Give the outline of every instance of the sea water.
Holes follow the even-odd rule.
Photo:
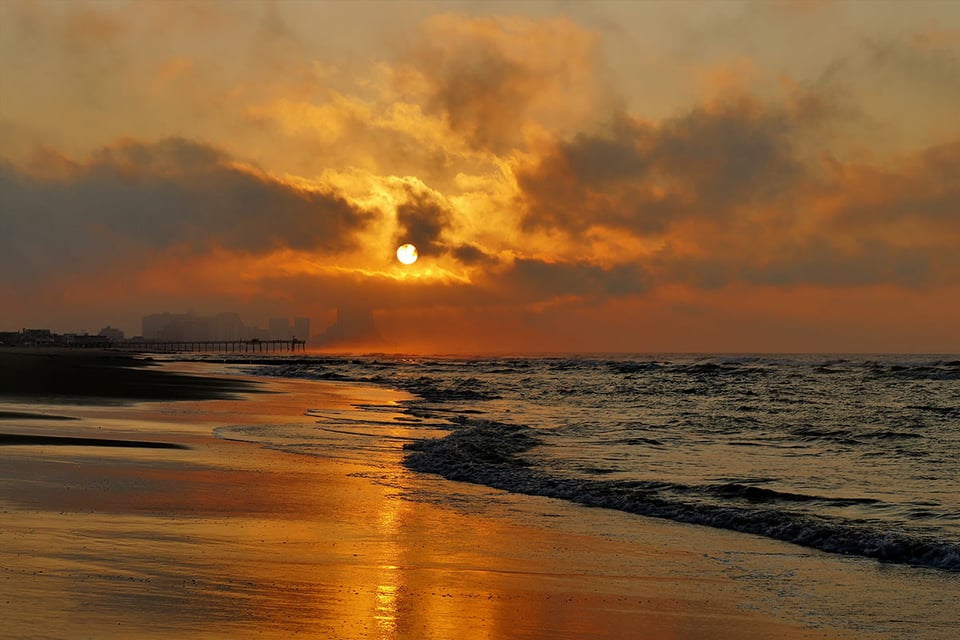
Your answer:
[[[292,357],[263,360],[254,368],[258,374],[384,385],[409,392],[409,399],[397,405],[360,405],[353,411],[330,412],[321,407],[307,408],[316,425],[239,425],[219,430],[222,437],[250,440],[292,452],[344,458],[373,465],[393,452],[413,471],[524,494],[546,496],[590,506],[756,534],[830,552],[960,573],[960,356],[768,356],[666,355],[561,357]]]

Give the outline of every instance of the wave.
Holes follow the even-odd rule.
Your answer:
[[[491,387],[484,381],[475,377],[457,378],[442,381],[426,376],[422,376],[411,379],[398,379],[394,381],[394,385],[404,390],[414,393],[425,401],[439,403],[461,401],[490,400],[500,398],[500,393]]]
[[[880,378],[902,380],[923,380],[946,381],[960,380],[960,361],[952,360],[938,360],[926,362],[901,362],[891,363],[871,362],[867,363],[869,372],[873,377]]]
[[[451,480],[474,483],[512,492],[560,499],[594,507],[608,508],[641,515],[759,535],[832,553],[858,556],[888,562],[960,572],[960,543],[895,531],[870,521],[808,515],[776,507],[779,503],[803,501],[827,501],[839,506],[864,503],[864,498],[831,498],[790,493],[735,483],[703,488],[657,482],[562,478],[543,472],[520,455],[542,443],[536,431],[525,426],[463,418],[447,437],[405,444],[404,464],[414,471],[436,474]],[[710,498],[731,498],[716,504],[703,499]]]
[[[423,441],[390,441],[392,453],[404,446],[406,465],[411,469],[521,493],[553,497],[587,505],[756,534],[832,552],[960,572],[960,538],[957,534],[954,466],[957,436],[954,380],[960,380],[960,361],[954,356],[925,355],[913,356],[797,356],[636,354],[621,358],[605,356],[470,359],[377,356],[248,360],[266,375],[373,383],[412,393],[395,408],[409,418],[390,417],[391,428],[406,424],[415,439],[427,428],[441,427],[448,435]],[[297,451],[313,454],[352,434],[321,430],[308,436],[271,430],[269,442],[283,447],[294,438]],[[777,478],[746,478],[738,471],[759,454],[774,461],[764,472]],[[322,414],[322,424],[346,431],[376,431],[345,416]],[[837,478],[836,488],[803,491],[812,473]],[[656,454],[660,477],[686,483],[650,482],[646,462]],[[691,469],[697,458],[682,455],[687,446],[703,456],[720,451],[701,468]],[[368,457],[376,438],[356,438],[352,446]],[[494,422],[480,422],[480,417],[546,427],[544,431]],[[823,465],[797,465],[799,456],[825,456]],[[870,496],[890,496],[886,502],[857,497],[854,485]],[[918,480],[919,458],[930,482]],[[917,502],[946,494],[943,504]]]
[[[611,372],[619,374],[630,374],[656,372],[661,370],[668,366],[664,363],[648,361],[610,361],[606,365]]]
[[[728,498],[742,498],[752,503],[791,502],[817,502],[826,503],[836,506],[845,506],[857,504],[877,504],[879,500],[868,498],[839,498],[779,491],[763,487],[759,487],[737,483],[727,483],[720,485],[708,487],[707,491],[716,495]]]
[[[859,446],[871,441],[917,440],[925,438],[924,434],[911,431],[906,431],[891,429],[868,429],[862,428],[857,430],[845,429],[820,428],[806,425],[790,429],[790,434],[804,442],[823,441],[850,446]]]
[[[947,407],[932,405],[907,405],[906,408],[922,412],[932,413],[936,415],[941,415],[945,417],[960,417],[960,407]]]

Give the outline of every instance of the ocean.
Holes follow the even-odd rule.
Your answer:
[[[758,535],[832,553],[949,572],[960,572],[960,356],[865,355],[659,355],[514,357],[292,356],[246,361],[248,371],[258,374],[384,386],[406,392],[401,402],[388,404],[359,402],[352,412],[305,407],[315,424],[248,424],[219,428],[218,437],[250,441],[292,453],[339,458],[377,470],[400,460],[406,469],[514,493],[549,497],[589,506]],[[444,501],[464,498],[436,492],[413,498]]]

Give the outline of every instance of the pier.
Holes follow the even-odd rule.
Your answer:
[[[252,339],[250,340],[184,341],[142,340],[130,341],[97,341],[91,340],[71,346],[86,348],[98,348],[157,353],[182,353],[186,352],[209,353],[264,353],[305,352],[306,341],[297,339],[285,340],[266,340]]]

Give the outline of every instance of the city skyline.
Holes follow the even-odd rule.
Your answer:
[[[246,324],[236,312],[218,312],[207,316],[190,311],[183,313],[166,311],[148,314],[141,317],[141,326],[138,332],[126,331],[108,324],[96,332],[84,329],[68,331],[54,331],[47,327],[25,327],[15,330],[0,329],[0,346],[85,346],[99,342],[91,339],[100,338],[110,342],[154,342],[173,343],[202,342],[298,341],[317,349],[338,348],[355,348],[369,350],[389,348],[390,344],[383,337],[377,328],[372,308],[349,306],[337,308],[334,320],[319,331],[311,331],[312,321],[306,317],[271,317],[265,326]]]
[[[105,2],[0,2],[0,274],[0,327],[48,326],[59,331],[111,324],[130,331],[144,309],[229,309],[261,323],[278,313],[332,327],[339,307],[371,308],[382,337],[401,352],[960,352],[960,74],[960,3],[754,2],[261,2]],[[402,265],[395,251],[415,244],[418,261]]]
[[[141,316],[136,329],[115,327],[111,323],[107,323],[98,330],[85,327],[52,328],[52,323],[39,323],[35,325],[20,327],[0,327],[0,332],[8,333],[41,330],[52,331],[64,335],[95,335],[127,337],[148,337],[152,339],[174,339],[164,335],[165,326],[185,322],[193,324],[194,328],[187,330],[191,333],[212,333],[215,337],[205,338],[194,335],[183,339],[200,340],[204,339],[217,340],[248,339],[254,338],[269,339],[310,338],[311,318],[300,317],[294,318],[283,318],[273,317],[268,321],[260,324],[245,325],[236,312],[218,312],[210,315],[198,314],[192,311],[182,312],[162,311]],[[274,322],[285,321],[283,335],[274,336]],[[196,329],[205,323],[211,326]]]

